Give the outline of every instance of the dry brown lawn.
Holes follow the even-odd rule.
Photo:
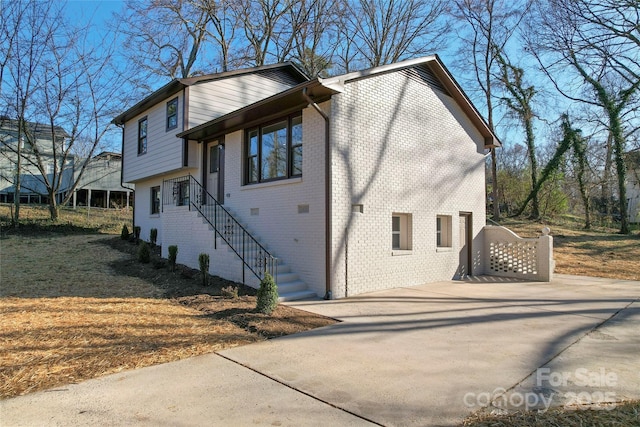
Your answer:
[[[640,280],[640,235],[637,231],[629,235],[620,235],[613,229],[599,227],[592,230],[585,230],[577,228],[575,224],[543,223],[508,220],[501,223],[523,237],[538,237],[543,227],[548,226],[554,239],[554,257],[556,261],[555,273],[632,280]]]
[[[214,286],[203,288],[191,270],[184,268],[172,273],[160,263],[143,265],[134,260],[135,245],[122,241],[117,237],[93,234],[71,234],[52,233],[39,230],[5,235],[0,240],[0,399],[76,382],[115,372],[172,361],[333,323],[332,320],[280,305],[271,317],[254,312],[256,298],[241,291],[238,299],[227,299],[213,295],[220,290]]]

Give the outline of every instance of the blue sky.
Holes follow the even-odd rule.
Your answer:
[[[65,13],[72,22],[91,22],[95,29],[95,34],[98,44],[102,39],[107,21],[111,18],[113,13],[122,10],[124,4],[124,0],[67,0],[65,9]],[[537,107],[544,118],[552,122],[558,118],[561,112],[571,109],[572,104],[558,94],[551,91],[546,94],[542,93],[537,100]],[[474,82],[463,77],[461,69],[456,69],[453,63],[456,56],[456,46],[452,46],[443,52],[438,52],[447,66],[459,81],[470,97],[474,99],[477,95],[474,90]],[[497,118],[500,129],[497,129],[504,142],[513,143],[518,143],[522,141],[521,129],[512,120],[501,118],[499,114]],[[542,75],[537,72],[537,64],[532,64],[532,68],[528,68],[528,77],[538,90],[548,88],[549,83]],[[542,131],[545,127],[543,122],[537,121],[536,126]],[[484,109],[476,100],[477,105],[485,117],[486,115]],[[160,86],[167,81],[158,81],[156,86]]]
[[[69,0],[65,9],[67,15],[75,22],[78,20],[90,20],[99,26],[103,24],[110,17],[112,13],[121,9],[124,4],[124,2],[120,0]]]

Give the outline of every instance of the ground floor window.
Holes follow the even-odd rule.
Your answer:
[[[411,214],[405,213],[392,213],[392,250],[411,250],[412,224]]]
[[[160,212],[160,186],[156,186],[151,188],[151,214],[159,214]]]
[[[436,228],[437,240],[436,238],[437,247],[452,247],[452,217],[449,215],[438,215],[436,218]]]

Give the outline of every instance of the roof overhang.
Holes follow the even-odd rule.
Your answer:
[[[147,110],[163,100],[181,91],[187,87],[199,83],[223,79],[240,75],[255,73],[279,68],[286,69],[295,76],[300,81],[310,80],[295,64],[289,62],[281,63],[241,69],[206,75],[187,78],[174,79],[113,119],[112,123],[118,125],[122,125],[127,121]]]
[[[485,148],[502,147],[501,143],[482,116],[442,62],[438,55],[418,58],[324,79],[318,78],[300,84],[286,91],[280,93],[178,134],[178,137],[191,140],[204,141],[214,139],[224,134],[248,127],[258,122],[268,120],[308,106],[308,100],[303,96],[304,90],[317,104],[330,99],[332,95],[343,92],[345,84],[357,80],[416,66],[425,66],[434,74],[470,121],[483,137]]]
[[[322,80],[325,86],[331,87],[374,76],[387,73],[418,66],[428,67],[431,72],[435,75],[447,91],[450,96],[453,97],[464,113],[478,130],[484,138],[484,144],[485,148],[500,147],[502,144],[484,119],[441,60],[438,55],[424,57],[411,59],[391,64],[384,65],[364,70],[333,77]]]
[[[305,89],[308,96],[318,103],[328,100],[332,95],[341,92],[339,85],[325,86],[322,79],[315,79],[296,86],[290,89],[200,125],[178,134],[177,137],[190,140],[205,141],[214,139],[224,134],[239,130],[258,122],[268,120],[306,107],[309,103],[304,95]]]
[[[433,60],[427,63],[430,69],[447,89],[465,114],[478,130],[484,138],[484,144],[485,148],[495,148],[503,146],[501,142],[466,94],[440,59],[438,55],[434,55]]]

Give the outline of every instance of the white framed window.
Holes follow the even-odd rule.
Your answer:
[[[405,213],[392,213],[392,250],[412,250],[412,221],[411,214]]]
[[[448,215],[437,215],[436,220],[436,246],[439,248],[452,248],[452,216]]]

